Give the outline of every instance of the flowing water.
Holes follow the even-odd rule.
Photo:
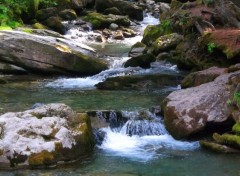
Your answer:
[[[174,90],[179,89],[178,85],[171,87],[166,87],[162,89],[150,91],[110,91],[96,90],[94,85],[110,77],[129,75],[136,74],[134,75],[153,73],[165,73],[182,74],[173,65],[162,62],[153,63],[150,69],[134,68],[123,68],[123,64],[128,59],[127,54],[132,44],[141,39],[141,35],[119,42],[110,39],[106,43],[98,44],[87,40],[88,33],[80,33],[73,27],[65,37],[74,38],[75,42],[85,42],[98,51],[100,51],[103,57],[110,65],[109,69],[93,76],[80,78],[47,78],[30,76],[20,76],[16,78],[9,76],[9,83],[0,87],[0,114],[9,111],[21,111],[29,108],[36,103],[47,103],[58,102],[67,104],[77,111],[102,110],[118,110],[126,118],[117,126],[110,126],[99,129],[99,131],[105,134],[104,140],[97,145],[92,155],[83,162],[70,163],[66,165],[61,165],[54,169],[44,170],[28,170],[0,171],[0,175],[15,176],[31,175],[36,176],[117,176],[190,176],[194,175],[201,176],[240,176],[240,171],[239,167],[240,157],[236,155],[213,154],[205,151],[199,148],[198,141],[178,141],[171,137],[164,126],[162,117],[150,112],[149,109],[154,106],[159,106],[164,97]],[[140,35],[147,24],[155,24],[159,21],[147,15],[139,30]],[[113,112],[111,117],[113,121],[117,118]],[[92,35],[99,35],[92,32],[89,33]]]

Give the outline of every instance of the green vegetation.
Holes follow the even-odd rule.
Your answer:
[[[217,47],[218,46],[214,43],[208,43],[207,48],[209,53],[213,53],[214,51]]]
[[[236,92],[234,95],[233,99],[238,106],[240,106],[240,92]]]
[[[57,4],[57,0],[1,0],[0,3],[0,26],[3,27],[7,27],[16,28],[22,25],[23,23],[23,21],[30,21],[34,19],[35,17],[36,12],[40,6],[43,8],[54,6],[58,5]]]

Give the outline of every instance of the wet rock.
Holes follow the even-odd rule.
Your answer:
[[[153,53],[155,53],[155,55],[159,54],[159,53],[164,51],[168,51],[175,48],[177,45],[178,44],[183,40],[183,36],[176,33],[172,33],[172,34],[165,35],[160,37],[156,39],[152,46],[153,48]]]
[[[117,24],[113,23],[111,23],[109,27],[110,30],[117,30],[117,29],[119,26]]]
[[[128,38],[136,36],[137,34],[135,31],[129,28],[124,28],[122,27],[121,29],[123,33],[124,37]]]
[[[65,34],[66,30],[67,32],[67,27],[62,23],[62,19],[58,17],[51,17],[49,18],[43,22],[43,24],[55,31],[60,33],[61,34]]]
[[[97,43],[98,42],[102,42],[100,43],[106,42],[106,40],[104,36],[100,35],[99,34],[96,38]]]
[[[136,57],[144,53],[142,52],[146,49],[146,45],[140,42],[138,42],[134,44],[131,48],[128,55],[130,57]]]
[[[179,83],[182,78],[181,76],[174,74],[155,74],[153,75],[139,75],[123,76],[115,77],[106,79],[104,82],[101,82],[96,85],[95,85],[98,89],[109,90],[140,90],[149,91],[167,86],[175,86]]]
[[[226,68],[211,67],[211,68],[202,71],[191,73],[185,77],[181,84],[181,87],[184,88],[199,86],[199,85],[213,81],[214,81],[214,79],[221,75],[228,73],[228,69]]]
[[[122,32],[120,31],[116,31],[113,35],[113,39],[120,40],[124,40],[124,37]]]
[[[235,149],[227,146],[226,145],[222,145],[214,142],[202,141],[200,141],[200,143],[201,147],[205,148],[214,152],[227,153],[239,153],[240,151],[240,150]]]
[[[4,132],[0,141],[2,153],[0,157],[1,161],[1,167],[16,167],[16,168],[25,166],[30,168],[49,167],[56,165],[58,162],[71,161],[78,159],[87,155],[92,152],[94,146],[93,135],[90,122],[88,116],[85,114],[77,114],[69,107],[63,104],[49,104],[34,109],[15,113],[7,113],[0,116],[0,123],[4,128]]]
[[[125,16],[111,15],[113,14],[107,15],[101,15],[103,14],[93,12],[88,14],[84,17],[82,18],[86,21],[91,23],[93,27],[93,29],[99,29],[108,28],[112,22],[113,23],[114,23],[121,26],[129,26],[130,24],[130,20]]]
[[[154,55],[150,54],[144,54],[134,57],[130,58],[132,59],[127,60],[127,61],[124,65],[124,67],[139,67],[137,66],[144,68],[150,68],[150,66],[151,62],[152,62],[156,61],[156,57],[155,59]]]
[[[10,31],[0,31],[0,61],[7,62],[11,64],[16,65],[23,68],[29,72],[40,74],[67,74],[90,75],[98,73],[103,70],[107,69],[107,64],[103,62],[98,59],[91,56],[88,56],[82,53],[88,51],[85,49],[92,49],[78,43],[79,47],[74,44],[74,45],[69,41],[59,38],[55,38],[50,36],[44,37],[33,35],[27,33]],[[85,48],[84,50],[81,46]]]
[[[59,16],[64,20],[75,20],[77,17],[77,15],[75,11],[71,9],[66,9],[62,11],[59,13]]]
[[[225,144],[231,146],[235,148],[240,149],[240,136],[233,134],[225,134],[221,135],[216,133],[213,134],[213,139],[217,142],[221,144]]]
[[[212,128],[216,125],[223,124],[230,119],[230,110],[226,102],[230,99],[230,91],[227,85],[230,77],[234,75],[234,74],[225,74],[217,78],[212,82],[200,85],[200,86],[177,91],[174,92],[167,96],[163,104],[164,116],[164,120],[167,130],[176,138],[186,138],[200,132],[203,132],[208,124],[211,124]]]
[[[232,72],[239,71],[240,69],[240,64],[237,64],[233,65],[228,68],[228,72]]]
[[[112,31],[108,29],[104,29],[102,32],[103,35],[107,38],[108,38],[112,35]]]
[[[0,79],[0,84],[6,84],[8,82],[6,81],[5,81],[1,76]]]

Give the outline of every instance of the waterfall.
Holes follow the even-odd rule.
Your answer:
[[[199,142],[188,142],[175,140],[167,131],[164,126],[162,118],[157,116],[147,111],[130,112],[126,112],[126,111],[121,114],[124,116],[128,115],[130,119],[119,129],[113,129],[109,127],[99,130],[105,133],[105,137],[102,143],[97,147],[105,151],[109,155],[126,157],[133,160],[137,161],[144,162],[160,157],[166,157],[164,151],[168,150],[181,151],[196,150],[199,146]],[[147,119],[141,119],[144,113],[144,118],[149,118]]]

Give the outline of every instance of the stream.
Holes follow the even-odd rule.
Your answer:
[[[109,110],[120,111],[127,121],[117,126],[105,126],[99,130],[105,134],[104,140],[96,146],[93,154],[85,159],[84,162],[76,162],[58,166],[57,168],[45,170],[24,170],[0,171],[0,175],[13,176],[23,176],[27,175],[36,176],[141,176],[190,176],[194,175],[205,176],[211,175],[216,176],[225,176],[240,175],[239,163],[240,159],[239,155],[229,155],[210,153],[200,149],[198,141],[179,141],[174,139],[166,130],[163,123],[163,117],[155,114],[150,111],[151,107],[159,106],[161,102],[170,92],[180,89],[179,85],[164,88],[150,91],[124,90],[119,91],[97,90],[94,85],[105,80],[110,77],[130,75],[140,75],[156,73],[160,74],[165,73],[183,75],[175,66],[165,62],[153,62],[150,69],[144,69],[137,67],[124,68],[123,65],[129,58],[128,53],[133,44],[141,40],[141,36],[144,29],[148,24],[157,24],[159,20],[147,15],[138,29],[139,35],[122,41],[117,41],[110,39],[104,43],[97,43],[88,41],[87,35],[99,35],[93,32],[83,33],[76,29],[69,30],[65,37],[72,38],[76,42],[82,42],[97,50],[110,65],[109,69],[93,76],[78,78],[67,78],[65,77],[55,78],[32,76],[19,76],[15,78],[9,77],[10,83],[0,86],[0,114],[11,111],[20,111],[31,108],[34,103],[64,103],[68,105],[78,112],[95,110],[99,111],[104,110]],[[140,119],[142,111],[147,115],[147,119]],[[113,112],[110,118],[114,119],[116,115]]]

